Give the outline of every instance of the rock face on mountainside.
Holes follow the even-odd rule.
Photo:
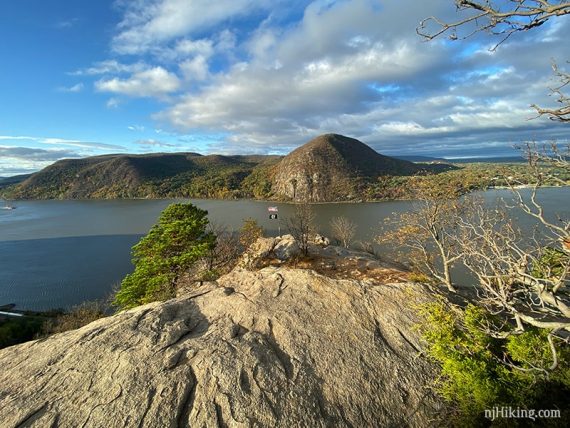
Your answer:
[[[133,427],[216,426],[225,427],[424,426],[442,407],[429,388],[436,373],[433,366],[420,355],[421,344],[413,327],[417,320],[412,306],[428,298],[424,287],[413,283],[382,283],[364,275],[362,280],[332,278],[308,269],[269,266],[256,271],[237,268],[217,281],[183,291],[176,299],[147,305],[96,321],[82,328],[0,351],[0,419],[2,427]],[[352,255],[329,246],[327,263],[343,261],[333,254]],[[356,259],[368,260],[353,254]]]
[[[277,165],[273,188],[274,194],[298,201],[303,200],[320,202],[351,199],[360,197],[358,189],[363,180],[376,178],[383,175],[409,175],[419,172],[422,168],[410,162],[382,155],[360,141],[337,134],[327,134],[318,137],[290,153]]]

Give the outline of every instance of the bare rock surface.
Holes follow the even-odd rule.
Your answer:
[[[251,246],[242,256],[238,264],[242,267],[251,269],[255,269],[263,266],[267,260],[272,259],[282,262],[289,260],[299,255],[301,251],[299,246],[292,235],[283,235],[283,236],[260,238],[255,242]]]
[[[0,424],[3,428],[18,427],[334,427],[426,426],[442,405],[429,389],[435,375],[434,367],[420,354],[421,344],[413,326],[416,322],[413,306],[426,299],[426,291],[418,284],[331,279],[312,270],[283,267],[267,267],[256,272],[238,268],[215,282],[207,283],[175,299],[147,305],[96,321],[80,329],[0,350]]]

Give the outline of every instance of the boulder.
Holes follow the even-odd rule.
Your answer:
[[[277,238],[276,244],[273,250],[273,253],[277,259],[284,261],[289,260],[297,256],[301,253],[300,247],[292,235],[284,235]]]
[[[327,247],[329,244],[330,246],[330,240],[326,237],[316,234],[313,239],[313,243],[316,245],[324,247]]]
[[[414,306],[430,298],[424,287],[411,283],[378,284],[353,280],[335,280],[305,269],[267,267],[256,272],[237,268],[217,281],[208,283],[172,300],[149,304],[96,321],[80,329],[0,350],[0,419],[2,427],[245,427],[342,427],[403,426],[424,427],[442,408],[442,404],[430,388],[437,374],[436,368],[421,354],[422,344],[414,327],[417,322]]]
[[[261,266],[264,260],[272,259],[276,259],[283,262],[288,260],[300,254],[300,248],[292,235],[283,235],[283,236],[264,238],[259,238],[242,256],[238,263],[239,266],[251,269],[255,269]]]

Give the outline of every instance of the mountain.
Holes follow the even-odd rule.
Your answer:
[[[240,193],[240,186],[243,180],[259,167],[263,168],[278,161],[280,157],[272,156],[229,156],[213,155],[205,156],[195,153],[160,153],[139,155],[107,155],[77,159],[69,159],[61,160],[30,176],[14,188],[8,195],[13,198],[34,199],[51,199],[161,197],[228,197],[235,191],[235,197],[247,196]]]
[[[113,154],[77,159],[60,160],[38,172],[5,185],[0,182],[0,196],[11,199],[82,199],[93,198],[104,199],[127,198],[211,198],[226,199],[245,198],[291,200],[307,199],[311,201],[326,202],[364,199],[367,193],[371,197],[389,197],[392,193],[376,189],[379,177],[397,177],[391,185],[405,190],[404,177],[427,172],[441,172],[454,167],[442,164],[418,164],[382,155],[358,140],[335,134],[327,134],[316,138],[285,156],[253,155],[238,156],[210,155],[205,156],[197,153],[162,153],[137,155],[127,154]]]
[[[490,157],[484,158],[478,157],[468,158],[448,159],[447,162],[452,163],[460,164],[465,163],[524,163],[529,161],[522,156],[511,156],[509,157]]]
[[[0,177],[0,188],[6,187],[11,185],[18,184],[30,177],[33,174],[21,174],[23,175],[19,175],[7,177]]]
[[[396,156],[392,156],[397,159],[404,160],[412,162],[429,163],[450,163],[450,161],[446,159],[442,158],[438,158],[429,156],[411,155],[394,155]]]
[[[307,200],[322,202],[358,198],[360,185],[368,179],[374,179],[380,176],[389,175],[410,175],[420,172],[422,168],[410,162],[382,155],[363,143],[355,139],[336,134],[326,134],[318,137],[298,148],[282,159],[276,167],[273,190],[276,195],[295,200]]]
[[[433,385],[439,369],[425,356],[417,328],[418,319],[416,306],[434,297],[424,285],[400,280],[391,282],[333,278],[305,268],[267,267],[255,272],[238,268],[216,281],[181,290],[178,297],[164,302],[153,303],[98,320],[79,329],[0,350],[0,419],[4,427],[190,427],[373,427],[423,427],[444,411],[443,401],[435,395]],[[344,252],[346,257],[336,258],[334,264],[339,266],[346,262],[367,263],[361,270],[370,274],[378,263],[362,253],[350,253],[335,246],[331,251]]]

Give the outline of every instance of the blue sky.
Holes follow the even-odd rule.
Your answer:
[[[34,171],[58,159],[110,153],[172,151],[196,151],[204,153],[285,153],[321,133],[335,132],[358,138],[384,154],[414,154],[455,157],[513,155],[512,145],[524,141],[568,141],[564,126],[544,119],[534,119],[529,104],[553,105],[554,100],[548,97],[553,59],[562,64],[570,57],[570,45],[563,40],[570,29],[570,19],[564,18],[508,41],[495,52],[488,51],[494,41],[482,35],[457,44],[444,39],[425,44],[414,32],[419,20],[432,14],[446,19],[457,18],[452,0],[421,2],[410,0],[217,0],[24,0],[2,3],[0,17],[0,177]]]

